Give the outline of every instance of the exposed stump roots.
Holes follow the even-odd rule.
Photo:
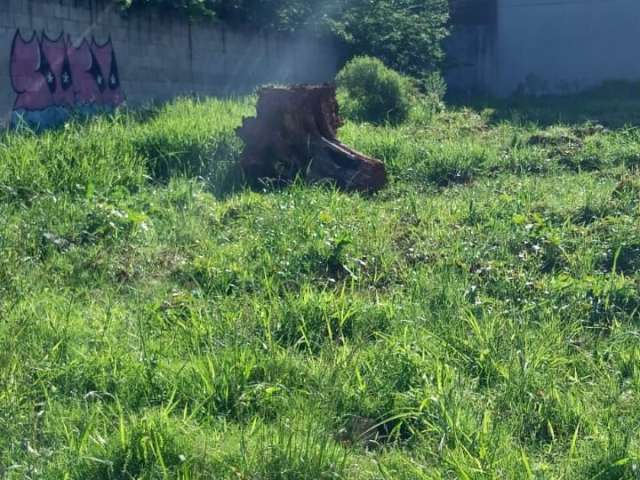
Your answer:
[[[240,161],[245,175],[255,185],[268,181],[289,182],[299,175],[313,183],[329,181],[344,189],[371,192],[383,187],[387,180],[385,166],[381,161],[366,156],[344,145],[335,138],[340,124],[335,87],[330,85],[302,85],[290,87],[268,87],[260,90],[257,108],[257,117],[244,119],[243,124],[238,130],[238,134],[245,143],[245,148]]]

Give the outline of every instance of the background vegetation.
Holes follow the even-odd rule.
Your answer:
[[[412,101],[416,101],[417,92],[413,87],[411,80],[388,68],[378,59],[370,57],[357,57],[346,64],[336,79],[341,115],[354,121],[370,121],[374,123],[400,123],[406,120],[411,109]]]
[[[210,18],[225,22],[230,26],[293,32],[304,32],[323,36],[343,43],[347,59],[356,55],[372,55],[384,61],[388,66],[421,79],[436,70],[443,58],[441,43],[448,33],[445,27],[448,17],[448,0],[327,0],[323,1],[307,0],[120,0],[124,10],[158,8],[164,11],[176,11],[192,18]]]
[[[243,116],[254,113],[254,99],[194,101],[187,98],[157,109],[69,123],[65,128],[37,136],[25,131],[0,135],[0,478],[132,479],[357,479],[510,478],[637,479],[640,459],[640,275],[640,140],[638,98],[584,97],[471,110],[461,108],[429,113],[414,104],[408,121],[397,126],[347,123],[339,134],[346,143],[385,160],[392,180],[388,189],[369,197],[306,185],[259,192],[245,190],[234,166],[241,147],[233,132]]]

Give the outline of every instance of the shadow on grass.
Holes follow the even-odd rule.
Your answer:
[[[453,96],[447,100],[451,106],[466,107],[481,111],[489,109],[493,111],[490,117],[493,123],[510,122],[518,124],[527,123],[534,123],[544,127],[559,124],[575,126],[591,123],[600,124],[610,129],[640,126],[640,82],[609,81],[594,89],[580,94],[557,96],[548,95],[535,97],[531,96],[514,96],[504,99],[485,97],[471,97]]]

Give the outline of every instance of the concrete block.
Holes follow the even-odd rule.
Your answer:
[[[0,29],[0,82],[5,78],[9,78],[9,70],[11,47],[12,42],[14,37],[15,31],[7,29]]]
[[[188,49],[178,48],[169,48],[166,52],[166,56],[169,57],[174,64],[183,68],[191,68],[194,63],[194,58],[192,53]]]
[[[23,30],[22,31],[26,34],[35,29],[32,20],[32,18],[28,15],[23,14],[19,13],[12,13],[13,24],[14,28]]]
[[[95,39],[98,44],[104,44],[109,40],[110,36],[110,30],[107,26],[100,24],[96,24],[92,31],[92,35]]]
[[[145,45],[152,42],[152,38],[151,29],[148,22],[141,20],[137,20],[134,25],[132,30],[133,36],[132,41],[134,41],[141,45]]]
[[[128,32],[124,27],[111,25],[110,30],[109,28],[110,35],[113,41],[124,42],[128,42]]]
[[[177,68],[169,73],[170,74],[165,73],[164,78],[174,83],[178,86],[192,81],[194,77],[194,73],[191,69],[187,68]]]
[[[8,14],[6,15],[2,15],[4,14],[0,13],[0,28],[4,28],[11,29],[15,30],[12,17]]]
[[[32,28],[39,32],[46,30],[47,26],[48,17],[39,15],[33,15],[35,16],[31,17],[31,22]]]
[[[129,54],[130,60],[133,65],[137,66],[141,69],[147,69],[151,70],[160,69],[164,66],[155,58],[151,55],[149,49],[146,49],[145,52],[141,55],[132,56],[131,53]],[[166,66],[163,67],[166,68]]]
[[[45,20],[45,28],[47,33],[50,38],[57,38],[60,34],[64,32],[65,30],[64,20],[58,17],[47,17]]]
[[[79,22],[68,19],[64,20],[62,25],[64,30],[65,34],[71,35],[73,41],[79,39],[84,38],[86,27]]]
[[[130,63],[132,68],[127,71],[129,81],[135,81],[139,83],[147,83],[153,80],[154,77],[158,74],[157,69],[146,66],[141,65],[138,63]]]
[[[46,21],[47,18],[54,17],[56,16],[56,10],[57,4],[54,2],[45,2],[30,0],[25,0],[29,7],[28,14],[33,16],[34,18],[39,17]]]
[[[192,61],[194,66],[196,66],[201,69],[204,68],[210,68],[215,58],[219,58],[220,54],[219,52],[215,52],[205,48],[194,49],[191,53],[190,58]]]
[[[28,15],[29,13],[29,2],[26,0],[9,0],[9,9],[12,13]]]
[[[111,3],[104,8],[98,15],[100,23],[107,25],[111,28],[120,27],[122,26],[124,22],[122,17],[122,13],[119,7],[115,3]]]
[[[151,31],[151,38],[152,43],[162,45],[171,45],[170,31],[170,27],[167,25],[154,25]]]
[[[112,43],[114,51],[115,52],[117,56],[128,57],[129,55],[129,45],[127,41],[125,39],[124,41],[116,39],[112,39]]]
[[[162,44],[172,49],[188,49],[189,43],[189,39],[188,34],[182,35],[175,33],[173,26],[169,26],[167,31],[163,32],[162,39]]]
[[[171,31],[167,32],[171,37],[174,41],[183,42],[188,42],[189,33],[190,27],[187,21],[176,19],[171,23]]]
[[[0,12],[7,13],[9,13],[11,9],[11,1],[9,0],[0,0]]]
[[[9,7],[8,3],[2,6],[2,2],[4,2],[7,0],[0,0],[0,27],[8,27],[12,26],[13,22],[12,16]]]
[[[183,37],[177,36],[172,36],[172,42],[170,45],[171,49],[181,53],[184,57],[188,57],[192,49],[193,45],[190,41],[188,35]]]
[[[56,3],[51,6],[51,7],[53,15],[54,16],[62,20],[68,18],[69,14],[69,9],[70,9],[69,5],[62,3]]]
[[[172,32],[172,22],[170,17],[165,14],[160,13],[153,17],[153,35],[155,39],[156,43],[170,43]]]
[[[194,48],[201,48],[205,45],[210,41],[209,31],[201,25],[192,25],[191,30],[191,37]]]
[[[88,5],[83,2],[73,2],[70,6],[66,16],[69,20],[87,23],[90,23],[91,19],[91,11],[88,7]]]
[[[138,41],[138,33],[133,22],[129,21],[125,22],[126,36],[127,34],[126,41],[131,44]]]

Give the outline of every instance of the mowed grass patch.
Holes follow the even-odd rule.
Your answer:
[[[342,140],[387,162],[391,186],[375,195],[347,194],[330,188],[297,184],[278,190],[248,191],[226,177],[241,146],[231,132],[253,107],[251,101],[180,101],[147,114],[129,112],[37,136],[26,133],[3,133],[0,173],[0,478],[242,478],[246,479],[391,478],[636,478],[640,459],[640,297],[639,178],[635,158],[640,138],[633,127],[615,130],[558,124],[549,127],[517,122],[492,123],[490,115],[455,109],[393,128],[348,123],[341,131]]]

